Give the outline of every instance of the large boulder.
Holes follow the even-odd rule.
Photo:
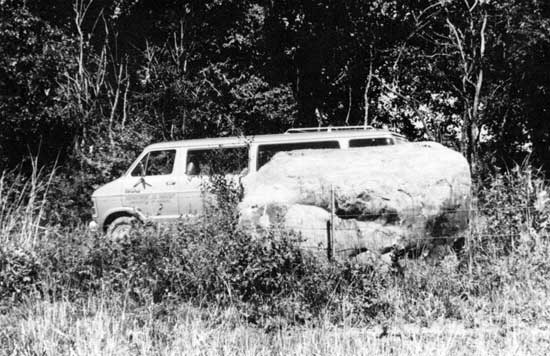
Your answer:
[[[339,257],[356,256],[367,251],[371,254],[382,254],[396,248],[401,249],[421,248],[450,243],[460,238],[467,227],[471,184],[469,165],[462,155],[431,141],[365,148],[334,150],[307,150],[279,153],[256,173],[243,178],[244,198],[239,207],[242,226],[250,230],[281,229],[294,230],[301,235],[303,247],[321,250],[326,249],[327,237],[327,222],[331,216],[331,192],[334,192],[335,209],[334,224],[334,250]]]

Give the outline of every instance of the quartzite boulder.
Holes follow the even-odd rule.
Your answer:
[[[363,252],[385,253],[395,247],[406,249],[451,243],[462,235],[467,227],[471,183],[469,165],[462,155],[431,141],[387,146],[339,150],[307,150],[279,153],[256,173],[242,179],[245,191],[243,202],[239,206],[242,227],[255,230],[274,228],[293,229],[301,234],[303,248],[326,248],[326,223],[330,219],[331,189],[335,192],[334,249],[340,257],[355,256]]]

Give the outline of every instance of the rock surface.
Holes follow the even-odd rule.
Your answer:
[[[254,230],[274,228],[291,229],[301,233],[303,247],[322,250],[326,248],[327,234],[327,222],[330,218],[332,189],[335,195],[334,250],[339,257],[357,256],[365,252],[369,254],[382,254],[394,248],[403,249],[433,246],[452,242],[460,237],[468,225],[471,181],[468,163],[459,153],[432,142],[420,142],[395,145],[341,150],[307,150],[279,153],[256,173],[242,179],[245,190],[244,198],[239,207],[242,227]]]

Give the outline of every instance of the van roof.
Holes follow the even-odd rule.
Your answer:
[[[146,149],[161,149],[181,147],[214,147],[226,145],[230,145],[252,143],[278,143],[324,139],[353,138],[390,137],[395,137],[406,138],[402,135],[386,129],[375,129],[369,128],[369,129],[338,131],[308,132],[290,132],[278,134],[272,134],[249,136],[237,136],[210,138],[190,139],[186,140],[162,142],[149,145]]]

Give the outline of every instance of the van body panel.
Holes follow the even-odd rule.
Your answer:
[[[183,178],[184,182],[182,188],[178,193],[178,198],[180,209],[180,215],[183,217],[190,217],[198,215],[202,212],[203,208],[202,196],[201,191],[201,186],[205,180],[205,177],[197,176],[187,176],[187,175]]]
[[[122,204],[123,206],[140,212],[154,219],[163,216],[170,218],[177,218],[179,215],[177,193],[181,188],[181,178],[174,175],[172,176],[125,177],[123,187],[123,193]]]

